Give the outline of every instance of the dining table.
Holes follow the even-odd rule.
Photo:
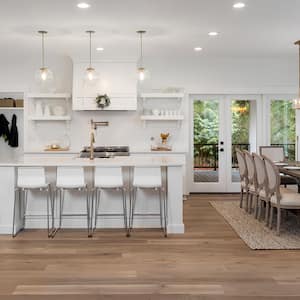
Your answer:
[[[279,169],[280,173],[286,175],[293,177],[296,181],[298,185],[298,193],[300,193],[300,161],[289,161],[285,162],[275,162],[275,164]]]

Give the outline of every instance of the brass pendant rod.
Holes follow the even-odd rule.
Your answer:
[[[47,31],[42,30],[38,31],[39,35],[40,33],[42,37],[42,55],[41,60],[43,70],[45,67],[45,34],[47,34]]]
[[[140,68],[143,68],[143,34],[147,33],[146,32],[145,30],[140,30],[136,32],[140,35]]]
[[[96,33],[95,32],[95,31],[90,30],[85,32],[89,34],[89,67],[91,70],[92,66],[92,34]]]

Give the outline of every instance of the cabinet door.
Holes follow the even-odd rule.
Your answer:
[[[94,66],[99,76],[97,80],[93,85],[85,81],[84,76],[87,65],[86,63],[74,63],[73,80],[73,110],[98,110],[95,100],[97,95],[106,94],[111,98],[111,105],[104,110],[136,110],[137,104],[137,86],[136,67],[136,63],[132,62],[95,62]]]

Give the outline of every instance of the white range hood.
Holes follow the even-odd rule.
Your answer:
[[[84,77],[88,62],[75,62],[73,68],[73,110],[110,110],[137,110],[137,85],[136,62],[120,61],[109,61],[105,62],[94,62],[93,66],[96,70],[99,76],[98,80],[93,85],[86,82]],[[111,101],[110,105],[104,109],[98,108],[95,99],[98,95],[102,95],[107,94]]]

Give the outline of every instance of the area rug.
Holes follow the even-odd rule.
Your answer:
[[[300,249],[300,216],[297,216],[291,213],[284,217],[281,224],[281,232],[279,236],[277,235],[275,229],[271,230],[265,226],[263,221],[259,221],[254,218],[253,214],[249,215],[245,210],[239,207],[239,201],[229,201],[226,200],[222,201],[210,201],[210,203],[218,212],[226,220],[245,243],[252,249],[262,250],[279,249]],[[272,227],[275,228],[276,224]]]

